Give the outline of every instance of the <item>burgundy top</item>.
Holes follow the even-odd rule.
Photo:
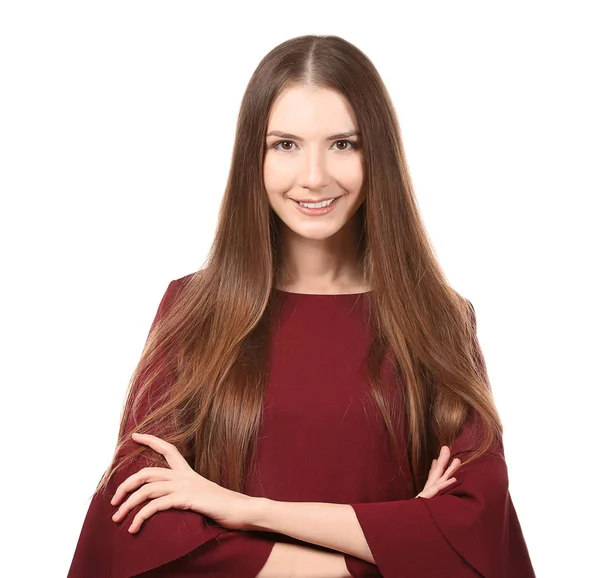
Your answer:
[[[349,503],[353,508],[377,565],[344,554],[348,568],[354,577],[417,578],[535,578],[528,551],[510,495],[502,445],[456,472],[457,482],[430,499],[414,497],[407,452],[403,452],[400,475],[392,462],[384,425],[375,404],[371,402],[364,359],[368,349],[370,333],[365,312],[370,293],[335,295],[296,294],[281,291],[284,301],[280,322],[273,329],[270,347],[270,372],[259,439],[256,471],[250,473],[244,493],[281,501]],[[157,513],[143,523],[136,535],[126,531],[141,506],[137,507],[119,524],[110,519],[117,508],[109,503],[119,483],[141,468],[134,465],[111,481],[108,494],[92,498],[67,578],[183,577],[202,576],[255,578],[267,560],[276,541],[306,544],[276,532],[230,531],[195,512],[173,509]],[[460,454],[470,433],[480,424],[471,413],[452,449],[451,459]],[[158,309],[153,325],[172,301],[187,276],[170,283]],[[392,357],[386,357],[382,371],[383,386],[395,387]],[[397,435],[406,448],[406,423],[399,423]]]

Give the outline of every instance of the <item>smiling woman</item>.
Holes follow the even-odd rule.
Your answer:
[[[241,106],[230,173],[207,266],[169,283],[129,386],[115,454],[92,499],[73,558],[68,578],[229,576],[239,578],[284,578],[288,576],[417,578],[441,576],[456,578],[534,578],[534,572],[509,489],[501,426],[478,339],[474,306],[449,285],[428,239],[413,192],[394,108],[374,66],[359,49],[337,36],[303,36],[286,41],[266,55],[251,78]]]

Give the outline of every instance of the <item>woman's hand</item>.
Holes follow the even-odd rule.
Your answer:
[[[450,448],[447,446],[443,446],[440,452],[439,459],[434,459],[430,469],[428,479],[424,488],[416,497],[431,498],[435,496],[440,490],[456,482],[456,478],[450,478],[448,477],[457,471],[462,462],[456,457],[452,463],[444,473],[444,469],[450,456]]]
[[[153,499],[137,513],[129,529],[130,533],[136,533],[142,523],[156,512],[173,508],[193,511],[211,518],[218,524],[227,529],[245,530],[254,505],[257,499],[225,488],[201,476],[193,470],[174,445],[152,435],[135,433],[131,435],[135,442],[147,445],[165,457],[171,469],[158,467],[147,467],[130,476],[119,485],[111,501],[111,505],[117,505],[127,493],[136,489],[120,507],[112,519],[117,522],[125,518],[128,512],[149,499]]]

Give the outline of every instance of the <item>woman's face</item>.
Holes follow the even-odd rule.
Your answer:
[[[363,202],[363,158],[360,137],[356,135],[357,127],[353,112],[343,95],[328,89],[295,86],[284,90],[276,99],[271,110],[266,136],[264,163],[264,182],[270,205],[274,211],[288,228],[300,236],[317,240],[331,237],[343,228]],[[325,214],[305,214],[296,202],[300,200],[319,202],[332,199],[336,199]]]

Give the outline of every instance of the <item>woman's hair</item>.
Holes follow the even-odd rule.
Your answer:
[[[438,262],[418,210],[394,106],[374,65],[356,46],[337,36],[305,35],[281,43],[263,58],[250,80],[241,103],[230,170],[218,218],[216,234],[204,266],[188,278],[151,329],[140,360],[130,380],[114,457],[95,491],[103,489],[116,471],[134,460],[167,467],[163,456],[130,440],[132,431],[154,434],[174,444],[198,474],[235,491],[242,491],[256,446],[268,373],[266,352],[270,328],[278,308],[278,293],[273,289],[287,278],[280,250],[278,221],[268,202],[263,179],[266,130],[271,107],[282,90],[297,85],[335,90],[345,97],[354,111],[362,141],[365,200],[354,216],[359,222],[360,237],[356,251],[357,261],[371,289],[369,307],[373,333],[367,364],[372,400],[380,409],[399,468],[402,447],[396,435],[399,420],[407,419],[409,454],[415,491],[423,489],[432,459],[438,456],[441,445],[451,445],[470,411],[478,413],[484,433],[467,462],[483,455],[502,437],[502,425],[494,403],[476,333],[475,316],[471,303],[451,288]],[[379,370],[388,350],[392,353],[397,373],[397,393],[391,401],[383,392]]]

